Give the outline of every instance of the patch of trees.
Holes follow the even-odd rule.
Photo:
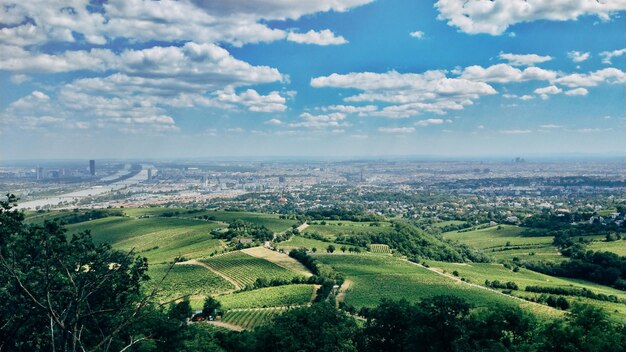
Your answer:
[[[614,295],[608,295],[600,293],[596,293],[586,288],[574,288],[554,287],[532,286],[526,286],[524,291],[530,292],[541,293],[545,293],[559,295],[582,297],[603,301],[619,303],[621,299]]]
[[[273,232],[264,226],[251,223],[236,219],[230,223],[226,232],[216,232],[215,235],[218,238],[228,240],[233,240],[234,238],[245,237],[249,237],[255,240],[260,241],[268,241],[273,239]]]
[[[383,300],[378,306],[366,310],[366,320],[362,326],[358,325],[352,317],[328,304],[315,304],[311,307],[293,309],[273,319],[272,323],[251,332],[234,333],[230,332],[217,333],[214,337],[225,351],[278,351],[350,351],[354,352],[403,351],[429,352],[504,351],[557,351],[568,352],[591,351],[623,351],[626,346],[626,337],[623,332],[624,326],[611,322],[604,312],[590,306],[579,305],[571,308],[571,313],[564,318],[545,320],[538,320],[531,314],[518,308],[496,306],[488,308],[474,308],[462,298],[451,296],[437,296],[417,302]]]
[[[590,251],[580,251],[570,253],[570,259],[557,264],[541,262],[535,263],[524,263],[527,268],[550,275],[564,277],[582,279],[606,285],[613,286],[619,289],[626,290],[626,258],[622,257],[610,252]]]
[[[331,208],[319,208],[306,211],[304,215],[311,220],[341,220],[359,222],[375,222],[384,220],[383,217],[373,214],[366,213],[361,209],[351,209],[340,207],[333,207]]]
[[[496,289],[515,290],[519,290],[519,286],[514,282],[510,281],[503,283],[498,280],[491,281],[487,280],[485,280],[485,286],[490,287]]]
[[[359,247],[366,247],[370,244],[385,244],[396,251],[407,256],[411,261],[419,262],[423,259],[427,259],[454,262],[463,262],[468,260],[475,262],[488,262],[489,258],[481,253],[465,245],[455,243],[454,245],[434,235],[428,234],[415,227],[410,224],[396,221],[393,225],[393,231],[387,231],[379,233],[363,233],[356,235],[343,235],[337,237],[337,242],[352,245]]]
[[[344,279],[342,275],[336,272],[331,268],[321,263],[314,258],[307,254],[306,250],[302,249],[294,249],[289,252],[289,255],[301,263],[315,275],[308,279],[309,283],[321,285],[317,291],[315,301],[318,302],[326,300],[335,285],[340,285],[343,283]]]
[[[111,216],[124,216],[124,213],[120,211],[104,210],[91,210],[86,212],[75,211],[71,214],[58,218],[53,219],[58,220],[62,225],[69,224],[74,224],[82,222],[104,218]]]

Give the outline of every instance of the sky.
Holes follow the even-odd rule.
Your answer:
[[[370,157],[425,155],[453,157],[575,155],[623,156],[626,149],[625,126],[626,0],[315,0],[205,0],[149,1],[132,0],[88,1],[0,0],[0,160],[107,158],[173,158],[269,156]]]

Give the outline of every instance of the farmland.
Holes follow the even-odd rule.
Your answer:
[[[277,248],[283,249],[302,248],[306,248],[310,250],[313,248],[322,251],[330,244],[333,244],[330,242],[326,242],[318,240],[312,239],[307,238],[299,236],[292,236],[289,240],[281,242],[276,245]]]
[[[530,307],[534,310],[546,313],[554,314],[548,307],[544,309],[533,304],[521,302],[509,297],[494,292],[473,287],[449,278],[444,277],[408,262],[393,257],[370,254],[356,254],[352,255],[340,254],[319,254],[314,256],[323,263],[331,266],[337,271],[344,274],[352,283],[345,296],[345,302],[356,307],[372,307],[379,303],[382,298],[416,300],[441,294],[446,294],[463,297],[477,306],[488,306],[495,303],[499,304]]]
[[[223,309],[227,310],[239,308],[255,308],[276,307],[302,305],[310,303],[312,295],[314,291],[314,286],[305,284],[297,284],[293,285],[289,285],[263,288],[249,291],[245,291],[232,294],[220,296],[216,298],[221,302]]]
[[[602,241],[595,241],[588,245],[588,250],[599,251],[606,251],[614,253],[621,256],[626,256],[626,240],[619,240],[610,242]]]
[[[503,259],[510,260],[515,257],[529,261],[537,261],[542,260],[559,261],[564,259],[558,252],[556,248],[552,245],[553,237],[549,236],[531,237],[526,237],[520,236],[524,229],[516,226],[508,225],[499,225],[475,230],[460,232],[456,231],[448,232],[443,234],[444,238],[461,242],[475,248],[481,249],[488,255],[496,259]]]
[[[387,253],[391,253],[391,250],[389,246],[384,244],[372,244],[370,245],[369,246],[369,250],[373,253],[381,253],[385,254]]]
[[[161,291],[158,296],[162,299],[170,299],[179,298],[186,295],[193,296],[208,296],[231,291],[235,288],[227,281],[203,267],[188,265],[176,265],[170,268],[170,265],[154,265],[149,268],[148,274],[151,279],[148,284],[147,289],[152,289],[156,287]],[[165,277],[165,279],[161,284],[161,279]]]
[[[233,325],[239,326],[245,329],[251,329],[265,324],[273,317],[285,311],[285,308],[263,308],[261,309],[246,309],[229,311],[224,314],[222,321]]]
[[[262,279],[270,281],[275,279],[284,280],[290,280],[295,277],[302,276],[294,272],[288,270],[271,262],[237,251],[205,259],[201,261],[216,270],[232,279],[243,287],[252,287],[257,279]]]
[[[264,247],[252,247],[254,248],[243,249],[242,252],[249,255],[266,260],[286,269],[292,271],[306,277],[313,275],[306,267],[296,260],[290,257],[286,254],[270,250]]]
[[[221,250],[223,246],[219,240],[214,239],[210,231],[220,225],[214,223],[190,219],[168,218],[147,218],[109,217],[66,226],[70,233],[89,229],[96,243],[109,243],[115,248],[123,250],[132,250],[148,258],[150,262],[154,264],[172,261],[177,257],[198,258],[205,257],[217,250]]]

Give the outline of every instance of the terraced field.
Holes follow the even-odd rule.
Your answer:
[[[383,253],[388,254],[386,253],[391,253],[391,250],[389,246],[384,244],[370,244],[369,247],[370,252],[375,253]]]
[[[440,275],[397,258],[372,254],[318,254],[314,257],[344,274],[352,283],[345,296],[345,302],[356,307],[372,307],[378,304],[382,298],[416,300],[442,294],[454,295],[465,299],[477,306],[489,306],[495,303],[509,305],[527,307],[535,312],[546,315],[560,314],[551,309],[528,303],[494,292],[474,287]]]
[[[227,311],[222,318],[222,322],[242,327],[245,329],[252,329],[259,326],[267,324],[273,317],[284,312],[285,308],[266,308],[262,309],[249,309],[241,310]]]
[[[82,231],[89,228],[96,243],[109,243],[115,248],[123,250],[134,250],[143,256],[147,257],[151,264],[164,263],[172,261],[177,257],[181,256],[192,259],[206,257],[215,251],[222,248],[222,244],[210,234],[211,230],[220,226],[215,223],[190,219],[170,218],[147,218],[110,217],[66,226],[69,233]]]
[[[188,265],[175,265],[168,273],[169,265],[155,265],[150,267],[148,274],[151,279],[148,283],[147,289],[150,290],[158,286],[161,291],[158,298],[165,299],[173,299],[187,295],[192,296],[201,296],[203,300],[204,296],[214,295],[234,290],[234,286],[227,281],[203,267]],[[163,276],[166,279],[161,283]]]
[[[266,260],[251,256],[240,251],[236,251],[206,259],[200,261],[229,277],[243,287],[253,286],[254,282],[259,278],[265,279],[269,281],[275,279],[289,280],[300,275],[286,269]]]
[[[556,248],[552,245],[553,237],[549,236],[533,237],[524,237],[520,234],[525,230],[519,227],[510,225],[500,225],[472,231],[462,232],[455,231],[449,232],[443,234],[444,238],[459,241],[475,248],[481,249],[488,255],[496,259],[503,259],[510,260],[516,257],[528,261],[537,261],[541,260],[560,261],[566,259],[558,253]]]
[[[304,305],[310,303],[314,289],[314,285],[302,284],[291,285],[263,288],[250,291],[246,291],[217,297],[221,304],[223,309],[248,308],[255,308],[274,307]]]

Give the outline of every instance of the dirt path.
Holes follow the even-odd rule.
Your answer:
[[[490,288],[480,285],[461,280],[460,278],[450,274],[448,274],[434,268],[426,267],[421,264],[412,262],[407,260],[407,262],[411,264],[425,269],[435,273],[442,276],[452,279],[458,282],[469,286],[488,291],[507,297],[514,299],[529,305],[534,305],[543,309],[553,310],[558,311],[551,307],[542,305],[538,303],[525,300],[521,298],[506,294],[494,289]]]
[[[229,277],[218,271],[206,264],[194,259],[183,262],[179,262],[175,264],[178,265],[192,265],[201,266],[207,269],[223,278],[230,283],[235,287],[235,291],[241,290],[242,288],[238,283]]]
[[[337,308],[339,307],[339,303],[343,301],[345,298],[346,291],[348,290],[352,283],[352,281],[347,279],[343,282],[343,283],[339,289],[339,292],[336,297],[336,304]]]
[[[208,324],[223,328],[234,331],[240,332],[245,330],[244,328],[239,326],[227,323],[220,321],[207,321]]]
[[[302,224],[296,228],[300,233],[305,230],[305,229],[309,227],[309,223],[308,225],[306,222]]]

